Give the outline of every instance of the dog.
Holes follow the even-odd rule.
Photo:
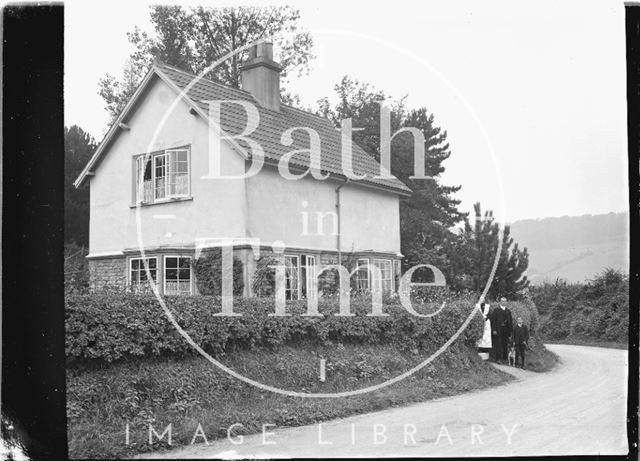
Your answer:
[[[515,346],[511,345],[513,346],[510,346],[508,354],[508,365],[511,366],[515,367],[516,365],[516,355]]]

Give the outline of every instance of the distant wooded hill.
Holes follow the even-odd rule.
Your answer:
[[[593,277],[607,267],[628,272],[629,256],[629,213],[625,212],[596,215],[570,216],[522,220],[511,223],[511,234],[520,247],[528,248],[530,259],[527,275],[535,285],[546,281],[553,281],[558,277],[571,282],[580,282]]]

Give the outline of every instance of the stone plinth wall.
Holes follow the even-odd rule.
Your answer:
[[[90,287],[94,289],[103,288],[119,288],[123,289],[127,287],[126,258],[121,257],[119,258],[108,258],[92,259],[88,261],[89,269],[89,281]]]

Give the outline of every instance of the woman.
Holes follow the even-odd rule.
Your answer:
[[[482,338],[478,341],[477,345],[479,353],[481,353],[484,359],[488,358],[488,353],[490,353],[492,349],[491,328],[491,323],[488,317],[490,310],[490,305],[486,303],[481,298],[481,302],[475,305],[480,311],[483,317],[484,321],[483,334]]]

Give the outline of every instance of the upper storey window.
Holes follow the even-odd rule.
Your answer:
[[[146,154],[136,157],[135,179],[135,191],[136,203],[155,203],[178,198],[190,197],[190,157],[188,148],[180,148],[178,149],[170,149],[146,155]]]

